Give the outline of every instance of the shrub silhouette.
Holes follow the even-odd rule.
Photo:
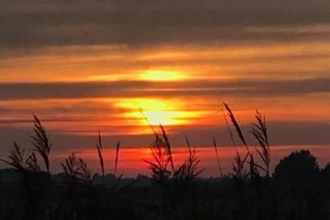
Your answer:
[[[296,197],[304,196],[304,195],[312,193],[317,189],[319,179],[320,169],[316,158],[307,150],[302,150],[298,152],[292,152],[289,156],[285,157],[279,163],[276,167],[273,177],[276,182],[287,192],[291,193]]]

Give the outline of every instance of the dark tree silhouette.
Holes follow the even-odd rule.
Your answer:
[[[330,197],[330,192],[329,188],[330,184],[330,163],[327,163],[323,169],[321,171],[321,184],[322,196],[327,198]]]
[[[321,176],[324,178],[328,179],[330,183],[330,163],[327,163],[323,169],[321,171]]]
[[[302,150],[298,152],[293,152],[288,156],[281,160],[277,166],[276,165],[275,171],[273,175],[274,180],[282,186],[287,190],[288,190],[295,195],[300,195],[308,194],[315,191],[317,188],[319,179],[320,169],[316,158],[307,150]]]

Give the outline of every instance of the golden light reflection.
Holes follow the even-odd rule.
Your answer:
[[[187,78],[187,76],[180,72],[175,71],[159,70],[149,70],[140,74],[139,79],[143,80],[152,81],[171,81],[182,80]]]
[[[176,125],[184,124],[188,122],[188,120],[183,118],[187,117],[188,112],[178,111],[144,111],[142,110],[143,115],[146,117],[147,121],[150,125]],[[130,116],[138,118],[138,114],[134,112],[133,111],[130,115]]]
[[[123,117],[128,118],[134,118],[138,120],[141,126],[145,126],[149,123],[150,125],[157,126],[161,124],[164,125],[171,125],[171,126],[188,124],[195,118],[199,117],[204,113],[196,111],[190,111],[186,110],[185,105],[181,101],[177,100],[154,99],[148,98],[140,98],[138,99],[123,99],[116,103],[115,107],[124,109],[127,112],[123,114]]]

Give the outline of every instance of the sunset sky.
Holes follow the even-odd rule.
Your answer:
[[[41,120],[49,133],[54,146],[52,150],[52,170],[58,173],[61,161],[73,150],[89,161],[94,171],[98,172],[95,149],[98,129],[102,133],[105,147],[109,149],[108,172],[113,168],[113,156],[111,149],[115,148],[117,141],[121,141],[123,149],[121,153],[121,170],[131,175],[146,171],[142,159],[149,157],[146,149],[152,141],[151,131],[143,115],[155,126],[162,123],[167,129],[178,156],[185,145],[184,133],[188,136],[192,145],[197,146],[201,158],[207,158],[205,164],[211,171],[216,165],[213,152],[209,149],[212,145],[212,135],[216,137],[225,166],[230,167],[230,160],[234,155],[229,152],[231,143],[222,114],[223,102],[230,105],[247,135],[256,109],[266,115],[272,144],[277,159],[294,149],[310,148],[314,154],[321,157],[321,164],[330,161],[330,0],[270,0],[266,1],[256,0],[169,0],[165,1],[155,0],[96,0],[65,1],[61,0],[0,0],[0,157],[5,158],[16,140],[21,147],[30,148],[28,134],[32,134],[32,114],[36,114]],[[135,167],[135,171],[131,172],[129,167]],[[251,145],[255,144],[251,138]]]

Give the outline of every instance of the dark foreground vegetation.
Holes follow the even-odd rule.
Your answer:
[[[249,146],[241,129],[231,109],[225,104],[225,119],[228,126],[228,131],[236,148],[235,138],[238,134],[241,144],[245,146],[247,152],[241,155],[237,150],[233,160],[232,171],[227,174],[223,174],[217,145],[214,139],[215,158],[218,162],[219,168],[219,177],[206,179],[199,177],[203,170],[199,165],[199,160],[194,147],[187,141],[188,154],[186,160],[181,164],[176,164],[172,156],[172,147],[164,128],[160,126],[159,131],[153,130],[155,138],[151,147],[153,161],[145,161],[153,174],[149,177],[141,175],[134,179],[125,179],[117,175],[118,153],[121,147],[118,142],[115,158],[115,174],[104,174],[104,167],[102,139],[100,134],[96,147],[99,156],[100,166],[100,174],[92,174],[84,161],[73,153],[62,163],[63,173],[56,175],[51,175],[49,157],[52,147],[47,134],[39,119],[34,115],[34,133],[31,137],[34,148],[31,155],[25,157],[24,150],[15,144],[7,159],[1,160],[9,165],[9,169],[0,171],[0,219],[17,220],[25,219],[42,220],[72,220],[141,219],[151,220],[180,219],[184,220],[189,219],[260,220],[280,219],[301,220],[309,219],[326,220],[330,219],[330,164],[320,169],[314,156],[305,150],[294,152],[280,161],[273,173],[270,172],[271,150],[264,116],[257,112],[256,117],[256,123],[252,123],[252,128],[250,132],[258,142],[260,146],[254,147]],[[42,160],[44,169],[39,165]],[[232,121],[230,126],[227,117]]]

